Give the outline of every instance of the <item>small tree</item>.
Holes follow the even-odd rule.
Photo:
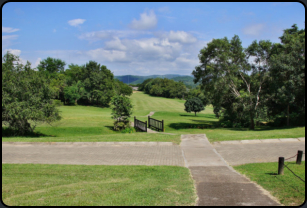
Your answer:
[[[115,119],[114,124],[114,130],[119,131],[124,129],[130,127],[129,118],[131,116],[132,112],[132,107],[133,107],[129,98],[124,96],[119,95],[115,95],[117,96],[112,97],[111,102],[112,116],[113,114],[112,118]]]
[[[185,104],[185,109],[183,109],[187,112],[193,112],[191,111],[195,112],[195,116],[196,116],[196,112],[199,112],[205,109],[203,103],[200,98],[195,97],[190,99],[189,99],[185,102],[184,106]]]

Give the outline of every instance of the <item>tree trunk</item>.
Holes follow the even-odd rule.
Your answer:
[[[289,126],[289,105],[288,103],[287,110],[287,126]]]
[[[251,121],[250,128],[252,130],[254,130],[254,120],[253,115],[254,114],[250,113],[250,117]]]

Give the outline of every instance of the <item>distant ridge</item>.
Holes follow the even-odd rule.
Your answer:
[[[145,80],[151,78],[164,78],[171,79],[177,81],[183,81],[187,86],[196,87],[197,84],[194,84],[193,80],[194,76],[192,75],[187,75],[171,74],[168,74],[164,75],[155,75],[143,76],[131,75],[115,76],[115,79],[117,79],[127,84],[140,84]]]

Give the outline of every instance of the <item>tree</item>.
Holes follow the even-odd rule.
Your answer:
[[[84,87],[86,91],[86,97],[90,104],[94,104],[104,106],[108,106],[109,103],[111,99],[114,95],[115,94],[114,83],[114,76],[110,70],[106,68],[106,66],[98,64],[97,62],[93,61],[88,61],[90,62],[86,63],[84,67],[82,67],[82,80],[80,80],[84,83]]]
[[[52,74],[60,72],[64,72],[65,62],[60,59],[57,59],[49,57],[48,58],[41,61],[37,68],[39,71],[44,72],[49,72],[47,73]]]
[[[123,95],[130,96],[133,92],[132,87],[130,87],[130,86],[126,84],[121,81],[117,80],[113,80],[115,81],[115,88],[118,95]]]
[[[2,121],[4,125],[13,130],[16,134],[23,135],[29,132],[33,132],[37,124],[41,122],[46,122],[50,124],[52,122],[60,119],[59,112],[52,100],[53,93],[46,81],[38,72],[33,70],[29,67],[32,65],[28,62],[24,67],[21,63],[19,57],[9,53],[4,55],[2,65]]]
[[[112,98],[111,100],[112,118],[115,119],[114,124],[114,130],[118,131],[121,130],[126,129],[124,128],[130,127],[129,117],[131,116],[132,112],[132,107],[133,107],[129,98],[124,96],[118,95],[117,95],[113,97]]]
[[[86,92],[85,93],[84,84],[79,80],[77,83],[72,85],[73,86],[65,87],[64,90],[64,96],[65,100],[67,100],[69,104],[77,104],[77,102],[80,98],[84,96]]]
[[[201,88],[206,92],[206,96],[211,102],[213,106],[217,109],[225,108],[227,113],[235,115],[234,119],[244,119],[244,117],[248,116],[250,121],[250,128],[254,130],[254,118],[260,101],[262,86],[267,76],[267,58],[269,57],[271,45],[269,41],[264,41],[260,43],[254,42],[245,52],[242,46],[239,37],[236,35],[229,41],[226,37],[222,39],[215,39],[200,51],[199,57],[201,65],[197,66],[193,72],[195,84],[199,81],[201,82]],[[247,60],[251,56],[256,56],[255,64],[249,64]],[[249,76],[248,72],[252,70],[252,76]]]
[[[195,97],[190,99],[189,99],[185,102],[184,106],[185,104],[185,109],[183,109],[187,112],[195,112],[195,116],[196,116],[196,112],[199,112],[205,109],[203,104],[201,100],[199,98]]]
[[[300,120],[304,123],[305,113],[305,29],[299,30],[295,23],[290,29],[286,29],[281,37],[281,44],[276,44],[274,49],[278,52],[271,56],[270,62],[271,66],[270,73],[270,77],[272,77],[272,81],[270,87],[271,91],[270,96],[271,105],[269,107],[271,112],[276,111],[276,105],[280,106],[284,109],[281,111],[286,112],[287,122],[287,126],[291,125],[289,121],[290,117],[290,109],[292,109],[292,112],[302,115]]]

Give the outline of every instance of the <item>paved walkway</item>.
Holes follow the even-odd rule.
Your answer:
[[[71,143],[73,142],[43,143],[16,143],[2,142],[2,163],[29,163],[52,164],[72,164],[95,165],[161,165],[184,166],[184,162],[182,156],[182,152],[179,146],[169,142],[108,142],[97,142],[93,143],[89,142]]]
[[[226,163],[222,157],[217,153],[204,134],[201,135],[182,135],[182,141],[180,145],[184,153],[185,161],[186,166],[191,170],[191,173],[196,185],[198,200],[197,205],[200,206],[274,206],[281,205],[269,194],[243,176],[238,173]]]
[[[304,140],[281,141],[271,140],[257,142],[253,141],[245,142],[222,142],[211,145],[204,134],[200,135],[182,135],[180,145],[175,145],[170,142],[54,142],[48,143],[14,142],[2,142],[2,163],[33,163],[56,164],[74,164],[97,165],[163,165],[184,166],[189,168],[194,179],[198,197],[197,205],[204,206],[237,206],[241,205],[270,206],[279,204],[270,194],[257,185],[235,171],[229,164],[233,165],[246,163],[257,162],[277,161],[279,156],[290,157],[296,154],[298,149],[305,151],[305,144]]]
[[[249,163],[272,162],[278,162],[279,157],[289,158],[297,154],[298,150],[305,152],[305,139],[301,138],[299,139],[273,139],[257,141],[252,140],[232,141],[219,142],[213,143],[213,146],[222,157],[226,160],[229,165],[239,165]],[[288,160],[287,160],[288,161],[296,161],[296,156]],[[302,160],[305,160],[305,154],[303,154]]]

